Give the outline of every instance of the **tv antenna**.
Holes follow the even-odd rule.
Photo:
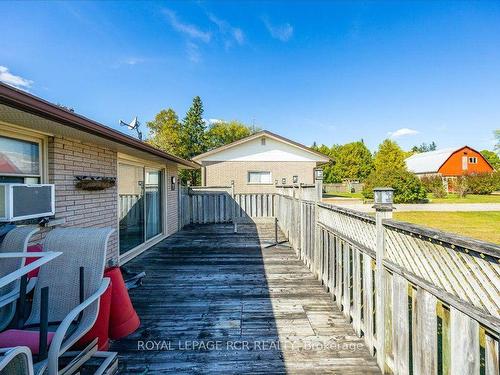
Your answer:
[[[119,123],[121,126],[125,126],[127,127],[131,130],[135,130],[137,133],[139,140],[143,141],[142,140],[142,133],[139,129],[140,123],[137,118],[137,116],[135,116],[133,120],[129,123],[127,123],[122,120],[121,119]]]

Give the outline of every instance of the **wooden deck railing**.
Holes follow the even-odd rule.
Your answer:
[[[271,193],[234,193],[231,187],[221,187],[217,188],[183,188],[180,195],[181,213],[181,225],[194,224],[207,224],[232,222],[236,219],[248,220],[256,218],[269,218],[274,217],[275,198],[275,194]]]
[[[296,198],[280,193],[276,198],[276,214],[281,229],[288,237],[297,254],[331,293],[333,300],[351,322],[358,335],[363,336],[372,354],[376,355],[379,365],[385,372],[399,374],[499,374],[500,290],[500,246],[387,219],[383,220],[348,209]]]

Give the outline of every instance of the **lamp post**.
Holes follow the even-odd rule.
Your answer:
[[[383,220],[392,218],[393,204],[394,189],[386,187],[379,187],[374,189],[374,207],[376,211],[376,276],[375,280],[376,300],[375,309],[376,307],[376,335],[378,344],[377,347],[377,361],[380,367],[384,369],[385,363],[385,290],[386,278],[383,263],[385,256],[385,231],[383,225]]]
[[[392,212],[393,208],[393,203],[394,189],[386,187],[378,187],[374,189],[374,200],[375,204],[374,207],[378,213],[378,211],[388,211]]]

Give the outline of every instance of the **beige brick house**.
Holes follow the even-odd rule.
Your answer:
[[[233,181],[236,193],[260,192],[274,192],[275,185],[302,184],[314,184],[314,172],[315,168],[330,161],[327,156],[298,143],[268,131],[260,131],[250,136],[194,157],[193,160],[202,165],[202,186],[230,186]]]
[[[177,176],[179,168],[198,168],[199,164],[170,155],[136,139],[25,92],[0,83],[0,183],[55,184],[55,215],[49,219],[54,225],[87,227],[94,226],[108,226],[117,229],[107,252],[108,259],[122,264],[178,230],[178,183]],[[116,178],[116,184],[103,190],[85,190],[75,186],[78,176]],[[40,232],[43,236],[49,228],[45,228]]]

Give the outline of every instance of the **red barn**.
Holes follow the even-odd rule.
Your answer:
[[[484,157],[477,151],[467,146],[459,148],[451,148],[416,154],[406,159],[406,163],[408,170],[414,173],[419,177],[437,175],[442,176],[444,181],[449,188],[450,192],[454,180],[459,176],[466,174],[490,173],[495,170]]]

